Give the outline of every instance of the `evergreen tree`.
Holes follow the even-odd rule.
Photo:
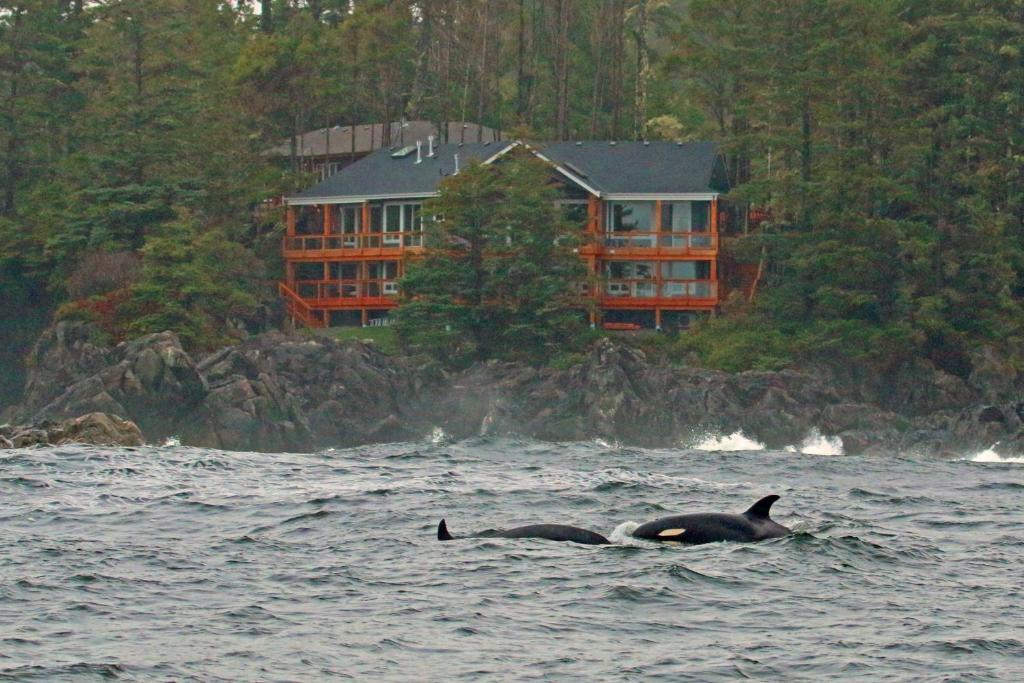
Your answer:
[[[472,165],[441,183],[440,196],[423,206],[426,219],[426,254],[419,260],[411,262],[401,282],[403,301],[395,316],[397,333],[406,349],[424,351],[454,365],[471,359],[512,358],[541,362],[557,351],[577,345],[583,325],[581,292],[586,270],[572,249],[578,237],[553,204],[558,195],[549,167],[533,159],[510,159],[489,165]]]

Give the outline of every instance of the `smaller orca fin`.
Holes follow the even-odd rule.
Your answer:
[[[453,540],[453,538],[448,531],[445,520],[443,518],[438,525],[437,533],[437,537],[439,541],[446,541]]]
[[[759,519],[769,519],[770,510],[773,505],[781,497],[773,494],[765,497],[759,500],[755,503],[743,514],[748,517]]]

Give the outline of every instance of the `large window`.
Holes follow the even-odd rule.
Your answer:
[[[655,263],[638,261],[611,261],[606,264],[606,293],[611,296],[632,297],[652,297],[656,295],[655,272]]]
[[[710,279],[710,261],[672,261],[662,263],[662,277],[666,279]]]
[[[666,232],[707,232],[709,224],[710,202],[706,201],[684,201],[682,202],[663,202],[661,212],[661,231]]]
[[[362,205],[358,204],[351,204],[347,205],[337,205],[333,208],[334,212],[333,221],[333,231],[344,236],[342,242],[343,246],[347,248],[357,247],[358,234],[362,225]]]
[[[611,202],[608,213],[608,232],[648,232],[653,231],[653,220],[654,202]]]
[[[384,214],[383,229],[384,235],[383,242],[384,246],[397,246],[402,244],[401,233],[417,233],[422,232],[421,203],[417,202],[407,203],[389,203],[384,206]]]
[[[318,205],[307,205],[295,207],[295,230],[297,235],[306,235],[323,234],[324,227],[322,207]]]

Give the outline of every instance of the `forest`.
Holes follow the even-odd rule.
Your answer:
[[[970,349],[984,343],[1020,344],[1024,312],[1024,2],[1015,0],[198,0],[4,0],[0,5],[0,323],[1,396],[17,390],[19,360],[53,316],[94,318],[115,340],[171,328],[192,348],[213,348],[266,319],[274,300],[282,217],[265,202],[311,182],[297,165],[265,154],[267,149],[309,128],[409,119],[480,122],[513,137],[538,140],[597,139],[715,140],[724,150],[736,210],[756,208],[769,218],[752,231],[741,225],[731,247],[737,258],[765,257],[766,277],[754,302],[728,301],[721,314],[678,343],[708,364],[731,369],[780,367],[809,352],[838,353],[885,363],[916,355],[961,374]]]

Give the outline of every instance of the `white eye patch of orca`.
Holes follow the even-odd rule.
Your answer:
[[[686,528],[670,528],[660,531],[657,535],[660,537],[671,537],[682,536],[686,532]]]

